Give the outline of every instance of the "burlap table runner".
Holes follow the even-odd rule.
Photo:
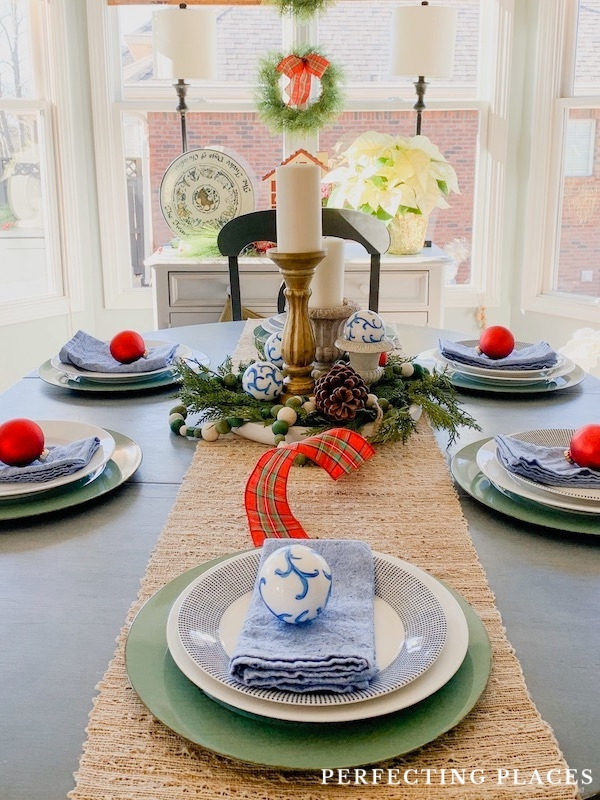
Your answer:
[[[323,785],[320,771],[302,772],[263,768],[225,758],[189,743],[170,731],[144,708],[127,681],[123,652],[128,628],[141,605],[168,581],[205,560],[251,546],[243,503],[245,481],[265,446],[231,436],[214,443],[200,442],[162,534],[152,554],[138,594],[119,637],[116,653],[99,685],[87,729],[88,736],[70,800],[170,800],[228,798],[254,800],[320,800],[324,798],[407,798],[413,800],[480,798],[576,798],[575,785],[552,785],[547,779],[564,781],[567,767],[549,726],[542,720],[527,691],[518,660],[506,638],[498,610],[475,551],[443,457],[426,422],[406,445],[384,445],[360,470],[334,483],[322,469],[294,468],[287,488],[291,507],[311,537],[364,538],[374,549],[402,557],[437,576],[462,594],[484,622],[493,646],[493,669],[487,688],[472,712],[458,726],[423,748],[379,766],[416,770],[422,778],[417,785]],[[481,770],[486,777],[485,783],[441,784],[440,771]],[[251,356],[253,322],[249,323],[234,355],[238,359]],[[518,784],[499,785],[495,777],[498,769],[516,770]],[[426,782],[424,770],[430,770],[431,782]]]

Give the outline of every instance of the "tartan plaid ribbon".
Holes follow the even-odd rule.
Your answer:
[[[289,97],[288,105],[303,105],[308,99],[310,94],[312,75],[320,79],[328,67],[330,62],[323,57],[315,53],[310,53],[303,57],[291,54],[283,58],[275,69],[291,79],[285,91]]]
[[[287,480],[294,459],[299,453],[304,455],[326,470],[334,481],[358,467],[374,455],[374,447],[363,437],[354,431],[338,428],[267,451],[260,457],[247,482],[245,493],[245,505],[252,539],[256,547],[262,546],[265,538],[310,538],[292,513],[287,498]]]

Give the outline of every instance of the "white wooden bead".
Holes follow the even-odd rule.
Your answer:
[[[286,406],[278,411],[277,415],[277,419],[287,422],[290,426],[295,424],[297,420],[297,412],[292,407]]]
[[[219,437],[219,433],[216,429],[214,422],[210,422],[204,424],[201,429],[202,439],[206,441],[212,442],[216,441]]]

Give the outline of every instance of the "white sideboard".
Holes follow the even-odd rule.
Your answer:
[[[144,262],[146,269],[151,271],[155,328],[163,328],[218,321],[228,296],[228,271],[226,258],[203,260],[181,257],[169,247],[163,247]],[[433,245],[422,250],[419,254],[407,256],[385,255],[381,257],[381,271],[379,312],[386,321],[437,327],[443,327],[442,291],[445,281],[445,267],[453,261],[440,247]],[[273,262],[266,258],[240,258],[240,275],[242,306],[265,318],[275,313],[281,277]],[[365,309],[368,304],[370,259],[364,248],[350,243],[346,250],[345,283],[345,297],[361,304]]]

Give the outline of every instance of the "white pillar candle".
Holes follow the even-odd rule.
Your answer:
[[[316,267],[314,276],[311,282],[312,293],[309,299],[309,308],[331,308],[343,306],[344,286],[345,251],[345,240],[335,237],[323,237],[323,248],[326,252],[326,256]]]
[[[276,168],[276,191],[277,195],[276,214],[277,248],[281,253],[296,253],[320,251],[322,247],[322,212],[321,189],[321,168],[315,164],[288,164]]]

